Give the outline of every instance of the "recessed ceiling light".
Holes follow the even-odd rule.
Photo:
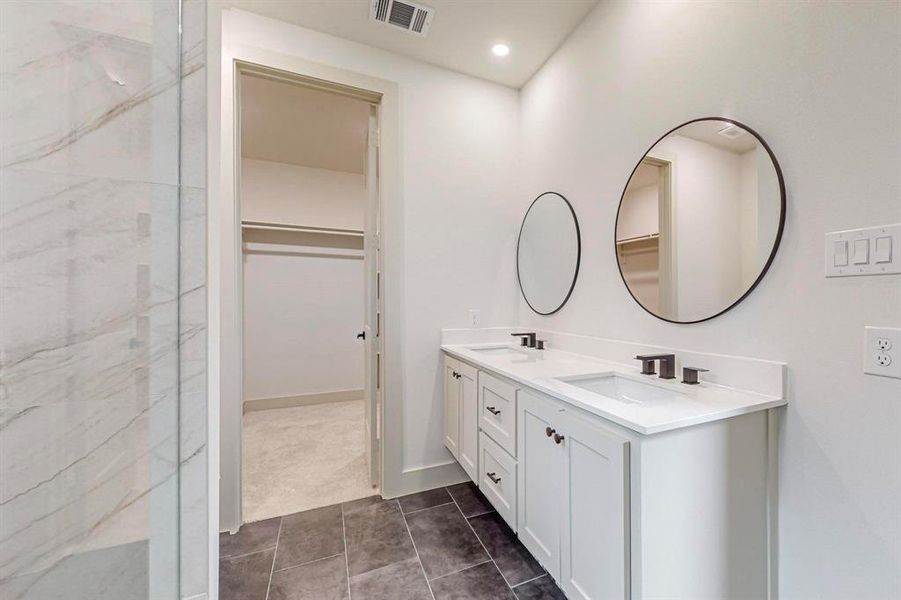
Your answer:
[[[495,56],[502,57],[506,56],[510,53],[510,48],[505,44],[499,43],[492,46],[492,52]]]

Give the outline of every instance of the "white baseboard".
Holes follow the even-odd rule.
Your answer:
[[[344,390],[296,395],[282,397],[245,400],[243,404],[243,413],[254,411],[328,403],[360,400],[364,399],[364,389]]]
[[[458,484],[469,480],[468,476],[459,464],[453,460],[447,461],[449,462],[403,469],[396,489],[382,489],[382,496],[386,498],[393,498],[440,487]]]

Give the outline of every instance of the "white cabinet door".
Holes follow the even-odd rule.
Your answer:
[[[460,395],[461,385],[458,361],[446,356],[444,363],[444,441],[445,445],[455,458],[459,460],[460,412]]]
[[[478,389],[478,371],[472,366],[459,362],[456,369],[460,376],[456,379],[460,387],[459,406],[460,420],[458,446],[458,461],[473,481],[478,485],[479,477],[479,454],[478,450],[479,438],[479,427],[478,416],[479,412]]]
[[[518,508],[518,535],[525,546],[555,580],[559,581],[560,563],[562,477],[564,453],[562,445],[555,443],[553,435],[562,417],[562,411],[555,404],[524,391],[519,391],[517,395],[519,421],[518,425],[519,475]]]
[[[560,445],[564,455],[564,466],[562,487],[564,513],[561,555],[561,587],[570,600],[621,600],[629,596],[629,442],[603,429],[596,427],[576,416],[564,414],[557,428],[564,437]]]

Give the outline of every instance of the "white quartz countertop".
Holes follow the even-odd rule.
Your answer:
[[[555,349],[539,350],[522,348],[513,344],[467,344],[463,345],[442,345],[441,349],[449,355],[553,397],[642,434],[654,434],[785,405],[785,399],[703,382],[699,385],[684,385],[680,378],[665,380],[655,376],[640,375],[640,367],[605,361],[597,358]],[[661,394],[664,398],[646,402],[617,400],[556,379],[587,375],[613,375],[651,385],[670,394]],[[486,352],[478,348],[499,348],[503,347],[514,349],[518,352]]]

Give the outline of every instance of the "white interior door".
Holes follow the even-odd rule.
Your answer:
[[[364,220],[364,327],[364,383],[365,423],[364,432],[370,478],[373,486],[379,486],[380,438],[379,408],[381,399],[381,333],[383,326],[381,322],[380,263],[380,247],[378,177],[379,139],[377,106],[371,104],[366,171],[367,203]]]

